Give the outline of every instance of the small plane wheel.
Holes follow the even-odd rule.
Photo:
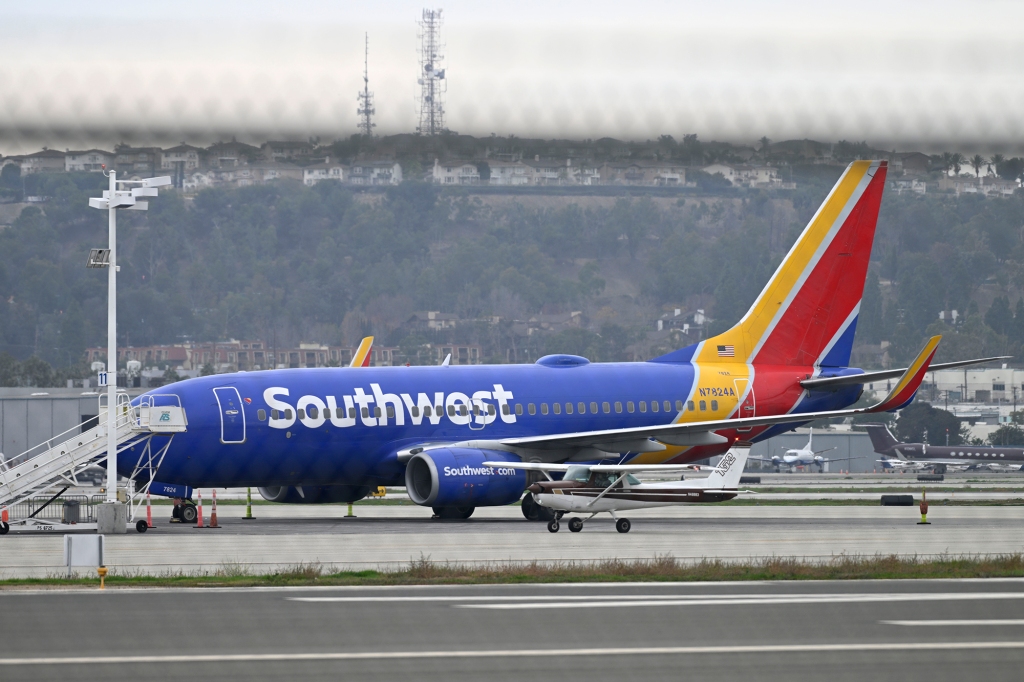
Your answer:
[[[568,527],[571,532],[576,533],[580,532],[583,528],[583,521],[578,517],[572,517],[568,522]]]
[[[620,533],[628,533],[631,527],[631,524],[629,520],[625,518],[621,518],[616,521],[616,530]]]
[[[148,524],[146,520],[138,520],[136,524],[136,528],[137,532],[141,533],[145,533],[149,528]]]
[[[557,519],[553,519],[547,523],[547,527],[550,533],[556,533],[559,531],[560,527],[559,521]]]
[[[4,535],[8,533],[10,529],[10,525],[9,524],[4,522],[0,522],[0,535]]]
[[[183,523],[196,523],[198,518],[198,514],[196,506],[191,504],[185,504],[181,506],[180,513],[180,518]]]

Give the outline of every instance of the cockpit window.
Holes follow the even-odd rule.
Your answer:
[[[632,486],[641,484],[640,480],[631,474],[627,474],[626,479],[625,479],[628,484]]]
[[[564,482],[565,481],[587,482],[590,477],[590,471],[588,467],[584,466],[573,466],[568,469],[563,477]]]

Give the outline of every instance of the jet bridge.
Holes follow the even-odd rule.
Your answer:
[[[98,425],[82,433],[75,433],[81,427],[75,427],[44,442],[5,462],[0,459],[0,509],[26,508],[19,504],[56,485],[67,488],[79,485],[77,476],[87,467],[105,462],[107,453],[108,411],[104,395],[99,396]],[[129,521],[134,521],[137,510],[147,492],[175,434],[187,430],[187,418],[177,395],[156,394],[143,396],[135,406],[126,392],[118,392],[116,399],[115,435],[118,454],[133,446],[142,446],[128,485]],[[45,530],[56,530],[64,525],[35,519],[35,514],[29,517],[9,519],[10,525]],[[154,449],[154,436],[168,437]],[[6,533],[10,527],[0,522],[0,534]],[[96,524],[76,524],[75,528],[82,529]],[[60,496],[61,490],[50,502]]]

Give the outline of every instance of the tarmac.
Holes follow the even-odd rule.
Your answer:
[[[629,584],[587,584],[258,589],[142,589],[0,592],[0,611],[16,619],[5,632],[0,661],[0,679],[10,682],[53,680],[103,680],[127,678],[249,680],[367,679],[465,682],[540,679],[604,681],[690,679],[847,682],[875,679],[939,682],[1019,680],[1024,656],[1024,581],[991,579],[951,581],[861,581]]]
[[[430,509],[407,505],[355,505],[356,518],[345,518],[345,505],[256,505],[254,521],[243,521],[244,505],[221,505],[218,513],[221,528],[209,529],[169,523],[170,506],[154,506],[154,528],[143,534],[133,532],[106,537],[106,565],[114,572],[125,574],[195,574],[243,571],[261,573],[315,562],[336,570],[395,569],[420,561],[460,564],[629,560],[669,556],[689,561],[713,558],[733,561],[771,557],[820,559],[843,555],[900,555],[905,556],[986,555],[1024,552],[1024,506],[931,506],[928,526],[920,526],[918,507],[846,506],[730,506],[696,505],[629,512],[633,526],[629,534],[617,534],[607,514],[588,522],[581,533],[549,533],[544,524],[524,521],[518,506],[478,509],[469,521],[432,520]],[[0,537],[0,578],[64,576],[62,534],[13,533]]]

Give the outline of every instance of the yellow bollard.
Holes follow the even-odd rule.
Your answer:
[[[251,488],[247,486],[247,498],[246,513],[242,520],[252,520],[255,518],[252,514],[251,504]]]
[[[355,516],[353,512],[353,503],[349,501],[348,506],[348,512],[345,517],[346,518],[355,518]]]
[[[101,581],[100,587],[101,591],[105,589],[105,578],[109,570],[104,566],[100,566],[97,570],[99,576]]]
[[[926,490],[922,489],[922,499],[919,507],[921,514],[921,520],[917,525],[930,525],[930,523],[927,519],[928,503],[926,499]]]

